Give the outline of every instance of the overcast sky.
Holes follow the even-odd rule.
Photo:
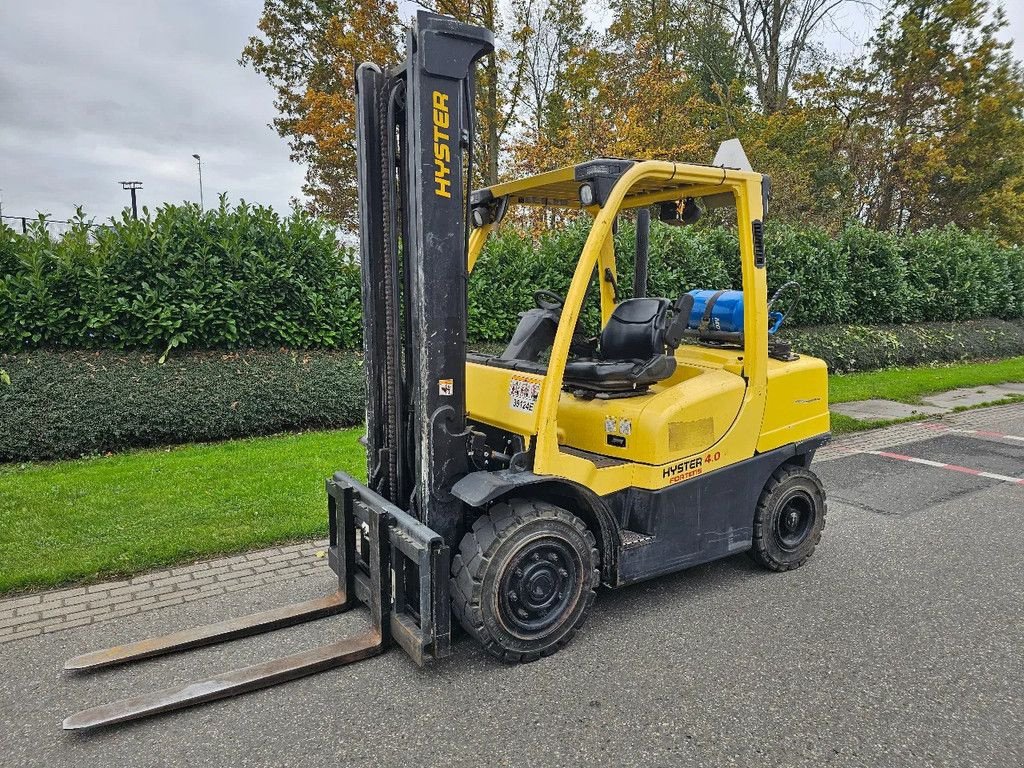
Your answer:
[[[135,2],[38,0],[28,3],[0,0],[0,186],[3,190],[4,213],[20,215],[38,210],[66,219],[78,203],[102,219],[123,207],[128,197],[117,181],[138,179],[144,183],[140,201],[150,203],[200,199],[194,152],[202,155],[205,199],[209,205],[219,192],[287,209],[289,199],[299,193],[304,169],[289,162],[287,146],[267,125],[274,116],[272,91],[260,75],[235,63],[247,38],[254,30],[262,4],[259,0],[139,0]]]
[[[204,187],[208,206],[224,190],[233,201],[240,197],[286,210],[301,188],[303,169],[289,161],[286,143],[266,126],[274,116],[271,89],[256,72],[237,66],[237,59],[259,16],[262,0],[155,0],[115,1],[0,0],[0,187],[5,215],[30,215],[40,210],[60,219],[68,218],[78,203],[99,219],[118,212],[128,199],[118,180],[142,180],[141,202],[153,205],[164,201],[199,200],[199,189],[193,152],[202,155]],[[866,38],[874,22],[857,13],[839,21],[841,33],[828,34],[830,45],[848,53]],[[1013,0],[1006,4],[1018,58],[1024,59],[1024,2]]]

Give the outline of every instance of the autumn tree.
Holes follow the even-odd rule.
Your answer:
[[[687,2],[683,0],[610,0],[613,17],[606,36],[606,47],[627,55],[627,59],[639,62],[656,61],[668,69],[674,69],[696,84],[704,98],[714,102],[731,84],[744,79],[744,57],[728,15],[720,6],[710,0]]]
[[[512,0],[513,19],[523,41],[522,67],[523,77],[521,123],[537,138],[547,130],[553,99],[564,93],[567,86],[566,77],[574,59],[586,46],[593,33],[584,15],[581,0]]]
[[[275,91],[275,107],[278,113],[271,126],[289,142],[292,160],[306,165],[306,179],[303,189],[312,211],[350,229],[357,219],[355,179],[355,106],[353,96],[355,68],[364,60],[386,65],[397,60],[398,18],[395,0],[266,0],[258,25],[259,33],[250,37],[241,55],[240,64],[251,67],[266,78]]]
[[[774,177],[772,217],[817,224],[835,231],[854,218],[881,229],[897,231],[947,223],[993,230],[1005,240],[1024,241],[1024,75],[1001,37],[1006,22],[992,0],[893,0],[862,60],[846,66],[829,66],[819,35],[839,8],[862,0],[611,0],[608,29],[592,30],[582,0],[417,0],[416,5],[495,30],[499,50],[477,68],[475,184],[491,184],[503,176],[534,173],[602,154],[707,162],[722,139],[740,137],[756,169]],[[278,116],[273,125],[289,142],[294,159],[307,165],[306,193],[312,209],[351,229],[356,221],[353,70],[364,59],[387,65],[400,57],[402,26],[394,0],[266,0],[258,31],[242,53],[241,63],[261,73],[274,86]],[[543,217],[528,226],[556,223]]]
[[[710,160],[718,141],[726,137],[728,113],[723,107],[733,95],[742,94],[740,63],[728,42],[730,32],[722,25],[723,17],[708,4],[688,4],[679,0],[612,0],[613,16],[603,42],[605,70],[602,77],[602,104],[613,126],[612,152],[629,156],[680,159]]]
[[[838,147],[856,179],[855,197],[859,216],[874,228],[897,231],[954,223],[965,228],[989,229],[1016,243],[1024,239],[1024,74],[1000,35],[1006,24],[1003,14],[987,0],[897,0],[883,19],[864,61],[820,81],[814,96],[820,103],[829,102],[846,126]]]
[[[822,46],[815,43],[814,37],[843,5],[869,5],[861,0],[706,0],[730,19],[738,42],[749,64],[760,107],[764,114],[769,115],[784,108],[789,100],[794,83],[801,73],[806,71],[807,62],[812,55],[821,52]]]

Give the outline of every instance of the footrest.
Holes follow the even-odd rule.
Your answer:
[[[654,536],[626,529],[622,529],[619,533],[621,542],[623,549],[630,549],[644,545],[654,540]]]

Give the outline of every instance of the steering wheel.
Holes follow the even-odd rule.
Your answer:
[[[533,293],[534,300],[538,308],[548,310],[559,310],[564,307],[565,299],[552,291],[545,289],[539,289]]]

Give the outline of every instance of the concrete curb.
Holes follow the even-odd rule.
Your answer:
[[[202,599],[265,583],[328,574],[326,562],[322,556],[327,540],[315,540],[142,574],[127,580],[100,583],[84,587],[39,592],[0,601],[0,644],[45,633],[50,633],[190,601]],[[824,462],[867,451],[874,451],[905,443],[925,440],[947,431],[998,426],[1008,418],[1024,416],[1024,402],[957,413],[929,420],[900,424],[841,437],[818,452],[816,462]]]

